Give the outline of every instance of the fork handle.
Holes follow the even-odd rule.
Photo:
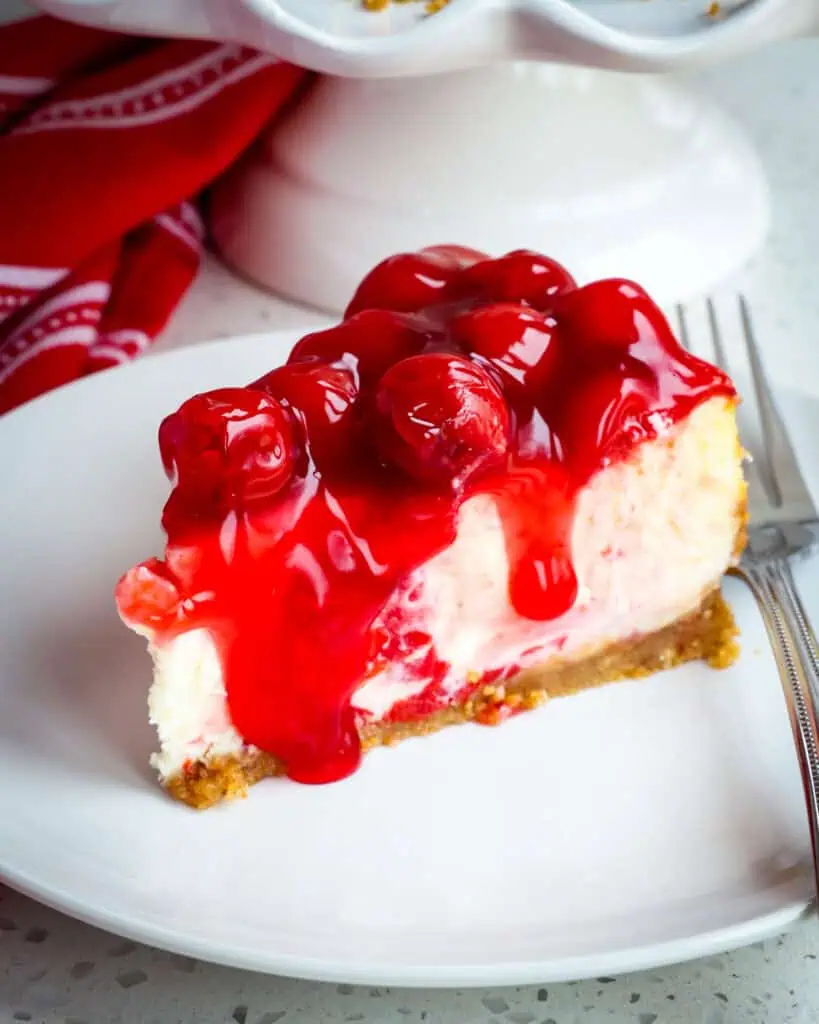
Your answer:
[[[790,718],[802,779],[812,844],[815,888],[819,901],[819,727],[817,723],[817,699],[819,688],[815,640],[786,560],[776,560],[766,565],[741,565],[732,571],[745,581],[755,598],[771,642]],[[803,646],[800,633],[807,634],[807,643]]]
[[[819,701],[819,644],[803,604],[800,594],[793,576],[790,561],[783,558],[779,565],[785,597],[784,607],[805,659],[810,669],[813,688],[814,702]]]

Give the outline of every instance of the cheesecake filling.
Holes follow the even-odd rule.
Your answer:
[[[157,765],[165,779],[192,763],[247,747],[271,753],[298,782],[333,782],[355,770],[361,757],[360,728],[373,721],[413,721],[548,658],[578,659],[611,642],[660,628],[696,607],[730,562],[742,485],[733,415],[735,392],[726,375],[680,348],[658,307],[634,283],[613,279],[579,288],[559,263],[522,251],[492,261],[467,250],[440,248],[388,259],[366,277],[338,327],[302,338],[287,363],[244,388],[226,388],[193,397],[160,426],[160,451],[174,487],[162,516],[168,539],[164,560],[152,559],[128,572],[117,587],[118,607],[125,622],[148,637],[157,665],[149,707],[161,739]]]

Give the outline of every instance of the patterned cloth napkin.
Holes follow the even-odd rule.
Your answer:
[[[232,162],[303,83],[307,73],[243,45],[138,39],[66,23],[44,16],[0,27],[0,414],[58,385],[136,357],[149,346],[194,278],[200,259],[204,231],[194,198]]]

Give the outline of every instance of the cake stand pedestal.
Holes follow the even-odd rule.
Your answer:
[[[520,246],[537,249],[564,261],[581,281],[610,275],[635,277],[662,303],[677,302],[707,291],[751,257],[765,237],[769,216],[768,190],[758,160],[744,138],[717,108],[661,77],[624,74],[534,62],[506,62],[472,70],[416,78],[320,80],[311,95],[269,133],[212,191],[210,210],[212,233],[222,255],[241,273],[275,292],[334,313],[342,309],[360,278],[379,260],[394,252],[451,242],[498,254]]]

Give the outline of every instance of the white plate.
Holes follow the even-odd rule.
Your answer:
[[[258,785],[248,800],[199,815],[163,796],[146,766],[153,739],[144,707],[150,667],[141,642],[118,623],[111,597],[118,573],[159,547],[158,513],[167,490],[154,441],[158,420],[193,391],[251,379],[282,359],[294,336],[282,333],[191,348],[94,377],[39,400],[0,421],[1,536],[0,541],[0,876],[25,893],[104,928],[169,949],[237,966],[320,979],[414,985],[512,984],[614,973],[724,950],[783,929],[806,909],[810,892],[810,852],[795,757],[772,659],[749,597],[738,585],[727,588],[744,631],[744,653],[738,666],[719,674],[698,665],[559,701],[496,730],[465,727],[368,756],[358,775],[335,786],[311,788],[277,780]],[[816,484],[819,401],[792,393],[785,404]],[[807,565],[800,573],[812,612],[819,615],[819,580]]]

